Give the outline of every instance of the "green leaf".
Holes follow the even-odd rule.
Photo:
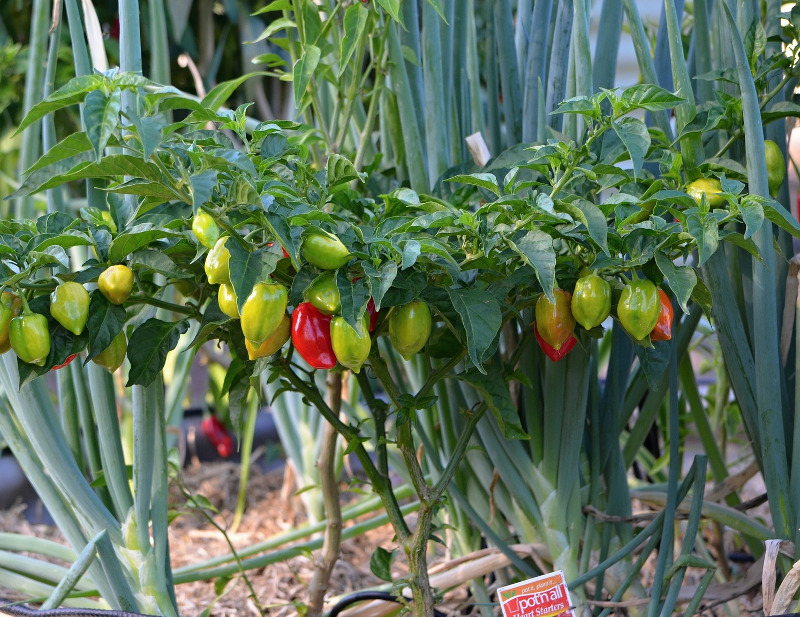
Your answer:
[[[356,2],[345,11],[343,23],[344,27],[344,36],[341,41],[339,57],[339,66],[338,77],[341,79],[353,55],[364,32],[369,12],[361,2]]]
[[[753,199],[748,195],[741,200],[740,207],[742,218],[746,227],[744,235],[745,240],[749,238],[760,228],[763,223],[765,214],[764,209],[757,199]]]
[[[354,180],[359,180],[364,183],[367,178],[367,174],[359,172],[351,161],[341,155],[333,153],[329,156],[326,167],[326,182],[329,191],[336,187],[350,182]]]
[[[488,292],[478,289],[452,289],[448,289],[448,291],[453,307],[459,315],[466,333],[468,352],[473,363],[481,372],[485,373],[482,363],[485,359],[486,352],[492,347],[495,338],[502,324],[502,312],[497,298]]]
[[[269,276],[275,269],[279,255],[267,248],[249,252],[237,242],[228,242],[225,246],[229,249],[230,255],[229,265],[231,282],[236,294],[238,308],[241,313],[244,304],[257,283],[267,282]]]
[[[201,206],[206,204],[210,201],[212,193],[217,181],[218,171],[209,169],[201,173],[190,176],[190,182],[192,198],[192,204],[195,214]]]
[[[415,263],[421,252],[421,247],[419,241],[412,239],[404,242],[402,249],[402,260],[401,269],[405,270],[406,269],[412,267]]]
[[[598,245],[606,255],[610,255],[607,242],[608,229],[606,216],[603,213],[595,204],[587,200],[582,199],[578,199],[573,202],[561,202],[557,204],[556,210],[565,211],[585,225],[590,236]]]
[[[371,294],[377,311],[381,309],[381,303],[385,294],[391,287],[397,275],[398,269],[397,264],[393,261],[384,263],[377,269],[365,261],[363,264],[363,269],[370,282]]]
[[[213,333],[223,324],[231,320],[231,318],[222,312],[219,307],[216,295],[211,298],[204,312],[200,327],[195,337],[187,347],[187,349],[206,342]]]
[[[268,159],[279,158],[285,154],[291,148],[288,140],[281,132],[273,132],[265,136],[261,145],[261,153],[262,159]]]
[[[471,384],[481,395],[481,399],[488,407],[496,419],[505,439],[530,439],[529,435],[522,428],[517,410],[511,398],[508,386],[502,373],[499,368],[492,366],[487,374],[482,374],[473,369],[458,375],[456,377]]]
[[[15,197],[28,195],[38,191],[45,190],[68,182],[90,178],[109,178],[129,176],[151,180],[157,182],[161,180],[161,172],[155,164],[145,161],[141,157],[128,155],[107,155],[98,162],[86,162],[85,153],[75,156],[81,161],[76,165],[63,173],[53,174],[49,168],[37,170],[11,197]],[[59,169],[72,159],[66,159],[54,165]]]
[[[396,551],[389,552],[381,547],[377,547],[372,554],[370,558],[370,571],[378,578],[388,582],[392,582],[391,565],[396,555]]]
[[[215,111],[225,104],[228,99],[239,86],[250,78],[270,76],[268,72],[252,72],[234,79],[220,83],[211,90],[202,100],[201,104],[204,108]]]
[[[137,267],[157,272],[171,278],[179,278],[177,279],[191,278],[191,274],[187,273],[176,265],[174,261],[164,252],[156,250],[145,249],[137,251],[131,254],[128,259],[129,266],[133,268]]]
[[[800,238],[800,225],[797,221],[786,209],[783,205],[776,201],[770,199],[758,198],[761,202],[764,210],[764,214],[766,218],[786,231],[796,238]]]
[[[288,30],[293,28],[297,28],[297,24],[289,18],[281,17],[269,23],[259,36],[252,42],[256,43],[267,39],[275,33],[284,30]]]
[[[321,55],[321,49],[314,45],[307,45],[301,58],[295,64],[293,70],[293,82],[295,106],[300,109],[302,99],[309,85],[319,63]]]
[[[339,291],[341,304],[341,314],[349,325],[354,328],[359,333],[361,329],[361,320],[364,314],[370,295],[369,283],[366,278],[360,278],[356,281],[350,281],[345,271],[339,268],[336,275],[336,283]]]
[[[639,108],[651,111],[656,111],[670,109],[674,107],[678,104],[684,102],[684,99],[660,87],[653,84],[639,84],[628,88],[623,91],[620,98],[626,113],[632,110]]]
[[[687,215],[687,229],[697,243],[699,260],[698,267],[702,266],[713,254],[717,250],[719,242],[719,229],[717,223],[713,217],[707,216],[704,222],[698,213],[691,213]]]
[[[156,198],[162,201],[183,200],[183,197],[177,193],[171,188],[160,182],[153,182],[148,180],[138,179],[133,179],[126,182],[119,184],[107,189],[107,192],[114,194],[125,194]]]
[[[179,338],[188,328],[186,321],[172,322],[166,322],[152,317],[139,326],[131,335],[128,342],[128,359],[131,364],[126,388],[135,385],[149,386],[163,369],[167,358],[167,354],[177,346]]]
[[[578,114],[593,118],[599,118],[600,114],[600,110],[590,98],[585,96],[577,96],[564,101],[551,113],[556,114]]]
[[[394,20],[402,25],[402,19],[400,13],[401,4],[401,0],[376,0],[377,4],[384,8],[390,15]]]
[[[91,294],[90,298],[89,313],[86,328],[89,338],[88,354],[86,358],[87,362],[105,350],[122,330],[127,319],[127,313],[121,305],[113,305],[105,298],[99,290],[94,290]]]
[[[651,141],[650,135],[646,125],[642,120],[632,117],[625,117],[612,123],[614,130],[622,142],[629,154],[633,165],[634,176],[638,175],[650,145]]]
[[[684,313],[689,313],[688,304],[697,281],[697,277],[694,269],[690,266],[678,266],[662,252],[656,252],[655,259],[657,265],[676,297]]]
[[[501,193],[500,188],[496,178],[493,174],[487,173],[476,173],[472,174],[467,174],[457,175],[446,180],[448,182],[457,182],[481,187],[490,191],[500,198]]]
[[[53,112],[68,106],[82,102],[88,93],[102,86],[105,79],[101,74],[92,74],[74,78],[59,89],[51,94],[43,101],[35,105],[25,117],[14,134],[19,134],[34,122]]]
[[[81,232],[74,231],[72,232],[49,234],[43,234],[36,236],[29,241],[26,253],[34,251],[43,251],[49,247],[54,246],[59,246],[65,249],[77,246],[84,246],[93,244],[93,240],[85,234]]]
[[[291,0],[274,0],[262,8],[253,13],[253,15],[259,15],[268,12],[284,10],[292,10]]]
[[[79,132],[77,133],[72,133],[54,146],[37,161],[34,165],[24,172],[24,175],[28,175],[39,169],[48,168],[50,176],[68,171],[75,166],[79,162],[91,160],[92,144],[85,132]],[[63,161],[67,161],[60,166],[60,170],[54,173],[54,168],[55,164]]]
[[[83,113],[87,136],[92,144],[97,160],[100,160],[109,139],[118,125],[122,106],[120,90],[114,90],[108,97],[101,90],[94,90],[85,97]]]
[[[789,117],[793,117],[800,118],[800,105],[790,101],[782,101],[774,104],[762,112],[762,120],[765,125],[773,121]]]
[[[179,232],[172,231],[154,226],[152,223],[142,223],[126,230],[115,237],[111,242],[108,252],[108,259],[113,263],[120,263],[130,254],[151,244],[163,238],[181,236]]]
[[[633,346],[643,370],[650,389],[658,391],[662,377],[668,372],[671,346],[672,342],[664,341],[651,342],[652,347],[648,347],[643,345],[638,344]]]
[[[162,115],[143,117],[135,116],[134,121],[142,146],[142,159],[148,160],[155,151],[162,144],[164,130],[166,126],[166,118]]]
[[[510,248],[522,258],[524,262],[533,268],[542,289],[547,295],[553,302],[552,292],[555,284],[555,275],[556,257],[552,237],[540,230],[529,231],[519,240],[515,242],[507,241]]]

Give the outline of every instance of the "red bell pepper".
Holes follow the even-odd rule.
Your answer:
[[[330,326],[332,317],[321,312],[309,302],[305,302],[297,306],[292,314],[291,335],[293,346],[308,364],[317,369],[330,369],[337,365],[337,359],[333,350],[331,339],[331,330]]]

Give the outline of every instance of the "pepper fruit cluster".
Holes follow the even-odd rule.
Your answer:
[[[61,327],[76,337],[75,346],[81,345],[81,338],[89,317],[90,295],[83,284],[73,281],[66,281],[57,285],[50,294],[48,307],[44,312],[33,310],[29,304],[34,298],[28,299],[25,294],[17,294],[4,290],[0,296],[0,354],[12,350],[22,362],[42,367],[49,363],[51,370],[57,370],[69,365],[86,346],[84,341],[80,350],[59,356],[58,350],[54,351],[51,329]],[[127,301],[131,294],[134,282],[133,272],[126,265],[118,264],[107,268],[98,276],[97,285],[100,292],[112,305],[120,305]],[[92,357],[93,362],[113,373],[122,365],[127,353],[127,340],[124,332],[119,332],[106,347]],[[48,320],[47,312],[53,321]]]
[[[575,331],[576,324],[580,324],[587,331],[599,326],[612,314],[612,285],[596,273],[589,273],[578,279],[573,292],[558,288],[553,290],[553,302],[543,293],[537,300],[535,310],[534,335],[545,354],[553,361],[558,361],[567,355],[577,342]],[[634,340],[666,341],[671,339],[673,312],[671,301],[665,292],[648,279],[632,279],[624,285],[616,305],[616,318]]]

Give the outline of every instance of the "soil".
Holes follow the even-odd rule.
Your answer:
[[[284,466],[265,472],[254,466],[248,484],[247,507],[238,530],[227,534],[234,546],[239,550],[290,530],[307,521],[300,498],[287,488]],[[299,556],[263,568],[248,571],[248,576],[264,614],[270,617],[286,617],[302,614],[313,572],[312,556]],[[391,527],[387,525],[343,542],[326,599],[326,611],[342,596],[384,583],[371,573],[369,562],[377,547],[393,548]],[[259,613],[243,578],[236,575],[220,590],[220,580],[200,581],[177,585],[176,594],[181,615],[195,617],[207,610],[212,617],[255,616]],[[223,534],[198,513],[181,506],[186,501],[175,488],[172,503],[181,513],[170,525],[170,549],[174,569],[230,552]],[[205,462],[185,467],[183,479],[190,492],[204,496],[219,511],[214,520],[224,529],[229,530],[236,504],[239,479],[239,464],[234,462]],[[28,523],[24,513],[25,503],[0,512],[0,530],[42,537],[66,544],[57,527]],[[453,592],[439,608],[447,615],[473,615],[472,607],[464,607],[464,593]],[[403,576],[402,563],[398,563],[393,574]],[[8,600],[14,595],[2,590]]]

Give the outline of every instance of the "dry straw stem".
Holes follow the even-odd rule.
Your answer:
[[[787,541],[775,540],[769,540],[766,544],[766,550],[762,577],[763,597],[763,606],[765,615],[783,614],[789,612],[792,600],[800,587],[800,561],[796,562],[781,584],[777,592],[775,592],[777,557],[779,552],[786,553],[793,544]],[[794,554],[793,549],[790,554]]]

